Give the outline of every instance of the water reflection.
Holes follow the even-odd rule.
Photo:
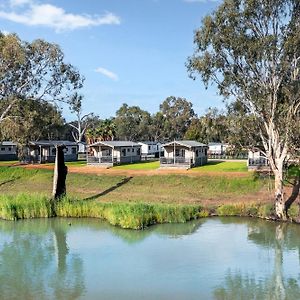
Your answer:
[[[99,299],[99,294],[104,299],[282,299],[300,299],[299,274],[300,226],[286,223],[282,224],[253,219],[231,218],[214,218],[197,220],[183,224],[168,224],[153,226],[143,231],[127,230],[112,226],[97,219],[61,219],[57,218],[14,222],[0,221],[0,299]]]
[[[0,281],[1,299],[75,299],[81,296],[84,291],[83,268],[82,260],[77,256],[68,254],[68,249],[65,228],[58,223],[51,221],[40,220],[36,222],[1,222],[0,257]]]
[[[201,222],[195,221],[184,224],[167,224],[159,226],[154,226],[142,231],[130,230],[125,230],[97,220],[83,219],[42,219],[40,220],[31,220],[15,222],[0,221],[0,228],[1,235],[0,240],[0,281],[1,299],[47,299],[51,298],[56,299],[76,299],[84,296],[85,291],[84,276],[84,268],[82,258],[75,252],[71,253],[67,241],[67,237],[70,231],[78,228],[87,227],[91,230],[102,232],[106,232],[113,235],[129,245],[137,243],[140,243],[152,234],[161,235],[166,235],[172,238],[179,238],[184,235],[192,234],[200,227]]]
[[[299,227],[293,224],[268,222],[260,220],[254,220],[248,224],[248,240],[264,248],[272,249],[273,253],[273,270],[271,276],[261,279],[257,279],[255,275],[251,274],[244,274],[240,271],[234,272],[229,268],[225,277],[225,281],[223,285],[218,287],[214,290],[215,299],[300,299],[299,273],[297,277],[284,277],[284,251],[296,250],[300,253]],[[299,270],[299,260],[297,265],[293,263],[295,270]],[[222,222],[230,222],[230,218]],[[243,218],[239,220],[243,223]]]

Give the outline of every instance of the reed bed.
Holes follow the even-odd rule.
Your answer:
[[[38,194],[30,196],[24,194],[20,194],[16,196],[0,195],[0,219],[11,220],[38,218],[62,217],[83,218],[87,217],[103,219],[107,221],[111,224],[124,228],[137,229],[142,229],[153,224],[168,223],[183,223],[193,219],[211,216],[241,216],[267,218],[271,218],[274,213],[272,204],[260,204],[254,203],[250,204],[240,203],[229,205],[229,204],[212,207],[204,207],[197,205],[176,205],[144,203],[102,203],[98,201],[88,201],[72,199],[66,197],[57,202],[54,206],[51,202],[48,196]],[[295,205],[291,211],[291,216],[298,216],[298,209]]]

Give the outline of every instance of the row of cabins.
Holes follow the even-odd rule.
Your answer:
[[[28,163],[39,163],[54,162],[56,154],[56,146],[62,144],[66,147],[64,151],[65,155],[65,161],[76,161],[78,157],[78,153],[79,147],[77,143],[70,141],[39,141],[37,142],[29,142],[27,146],[22,150],[21,160]],[[5,141],[0,143],[0,160],[3,161],[15,160],[19,159],[18,155],[18,151],[17,144],[9,141]]]
[[[87,165],[93,165],[97,166],[110,167],[117,164],[137,162],[141,160],[143,152],[141,144],[127,141],[101,141],[90,145],[89,146],[87,161]],[[194,141],[175,141],[162,145],[156,145],[156,152],[160,153],[163,147],[163,156],[160,157],[160,163],[161,167],[170,167],[168,168],[176,167],[189,168],[207,163],[207,145]]]
[[[166,168],[178,167],[189,168],[206,164],[208,155],[212,153],[221,153],[225,144],[217,143],[210,143],[209,146],[195,141],[186,140],[184,141],[173,141],[164,145],[154,142],[141,142],[137,143],[128,141],[106,141],[94,143],[88,146],[87,155],[83,153],[87,160],[87,164],[106,167],[110,167],[117,164],[138,162],[145,157],[159,157],[161,167]],[[76,161],[80,152],[85,152],[86,150],[83,144],[78,145],[77,143],[69,141],[40,141],[36,142],[29,142],[28,146],[24,149],[23,161],[29,163],[38,163],[55,162],[56,146],[63,143],[66,147],[65,152],[65,161]],[[254,169],[261,167],[268,166],[268,161],[258,148],[249,151],[248,160],[248,169]],[[17,144],[7,141],[0,143],[0,160],[14,160],[18,159],[17,152]]]

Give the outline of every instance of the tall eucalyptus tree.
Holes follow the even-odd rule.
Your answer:
[[[188,59],[187,66],[192,78],[199,74],[205,83],[215,82],[221,94],[230,99],[236,99],[245,105],[254,119],[254,126],[258,127],[260,138],[275,178],[275,209],[277,217],[286,220],[289,207],[295,200],[299,192],[300,182],[300,176],[299,171],[294,179],[294,189],[292,195],[286,199],[284,188],[284,165],[295,148],[299,148],[294,139],[297,134],[297,126],[299,122],[300,88],[300,2],[296,0],[225,0],[214,13],[205,17],[200,28],[195,32],[194,41],[196,48],[194,54]]]

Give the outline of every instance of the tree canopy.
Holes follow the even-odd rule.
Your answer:
[[[192,103],[185,99],[180,97],[171,96],[166,98],[160,106],[160,111],[164,118],[163,123],[163,127],[165,134],[165,140],[182,139],[190,124],[192,120],[196,115],[192,107]]]
[[[30,43],[25,41],[20,40],[18,36],[14,34],[5,35],[0,32],[0,102],[7,105],[1,105],[0,118],[0,123],[5,119],[9,118],[13,106],[20,100],[28,100],[61,101],[67,102],[73,90],[81,88],[83,83],[83,78],[79,73],[77,69],[64,61],[64,55],[59,46],[40,39],[34,41]]]
[[[239,101],[253,118],[253,125],[258,128],[259,135],[272,170],[275,176],[275,204],[277,217],[286,218],[290,201],[285,201],[283,189],[283,175],[284,167],[291,149],[300,147],[295,142],[294,136],[298,135],[296,125],[299,121],[300,91],[300,33],[300,2],[295,0],[263,0],[259,1],[247,0],[225,0],[214,13],[205,17],[200,28],[195,33],[194,40],[196,47],[194,54],[188,59],[187,67],[193,79],[199,74],[207,85],[211,81],[217,84],[220,94],[231,100]],[[295,182],[295,186],[300,186],[300,178],[298,177]]]

